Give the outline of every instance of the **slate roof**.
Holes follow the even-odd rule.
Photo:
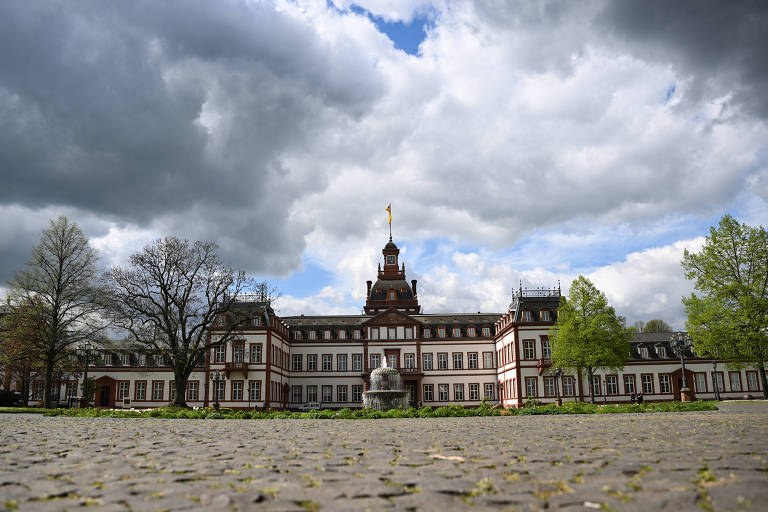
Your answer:
[[[630,342],[631,350],[631,358],[638,360],[679,360],[679,356],[671,349],[670,338],[676,334],[676,332],[663,332],[661,333],[636,333],[634,337]],[[689,349],[685,349],[685,358],[702,358]],[[648,358],[641,357],[640,352],[640,347],[647,347]],[[666,352],[665,357],[661,357],[658,352],[657,347],[664,347]],[[683,334],[687,335],[687,332]]]
[[[324,327],[352,327],[361,325],[376,315],[332,316],[302,316],[281,317],[282,321],[291,328]],[[435,325],[492,324],[498,320],[501,315],[500,313],[458,313],[454,314],[425,314],[407,315],[427,325],[433,326]]]
[[[407,283],[405,279],[378,279],[373,286],[369,299],[371,301],[385,301],[387,298],[387,291],[391,288],[395,289],[399,301],[410,300],[414,300],[414,295],[411,286]]]

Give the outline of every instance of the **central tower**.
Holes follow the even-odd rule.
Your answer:
[[[406,280],[405,266],[399,264],[399,249],[391,238],[383,249],[384,267],[379,262],[377,282],[373,284],[371,280],[367,281],[367,297],[364,309],[366,314],[376,314],[392,308],[408,314],[418,314],[420,310],[417,297],[416,280],[412,280],[410,286]]]

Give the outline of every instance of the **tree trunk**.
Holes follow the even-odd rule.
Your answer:
[[[764,362],[761,360],[758,364],[759,372],[761,380],[762,390],[763,388],[763,395],[764,399],[768,399],[768,379],[766,378],[766,374]]]
[[[43,396],[44,400],[44,407],[47,408],[52,400],[52,392],[54,367],[53,358],[49,356],[46,361],[46,365],[44,379],[44,392]]]
[[[589,367],[587,368],[588,376],[588,383],[587,383],[589,390],[590,398],[590,402],[591,404],[595,404],[594,388],[593,383],[593,368]]]
[[[176,389],[176,394],[175,399],[171,402],[170,406],[175,407],[189,408],[186,402],[186,388],[189,374],[174,368],[174,378]]]

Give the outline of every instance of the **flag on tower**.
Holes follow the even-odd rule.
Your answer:
[[[390,226],[391,224],[392,215],[391,210],[391,203],[387,206],[386,211],[387,211],[389,215],[388,222]]]

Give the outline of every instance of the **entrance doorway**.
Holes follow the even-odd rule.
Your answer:
[[[101,392],[100,399],[98,405],[102,407],[106,407],[110,405],[109,403],[109,399],[111,395],[111,387],[108,385],[103,385],[101,388]]]

